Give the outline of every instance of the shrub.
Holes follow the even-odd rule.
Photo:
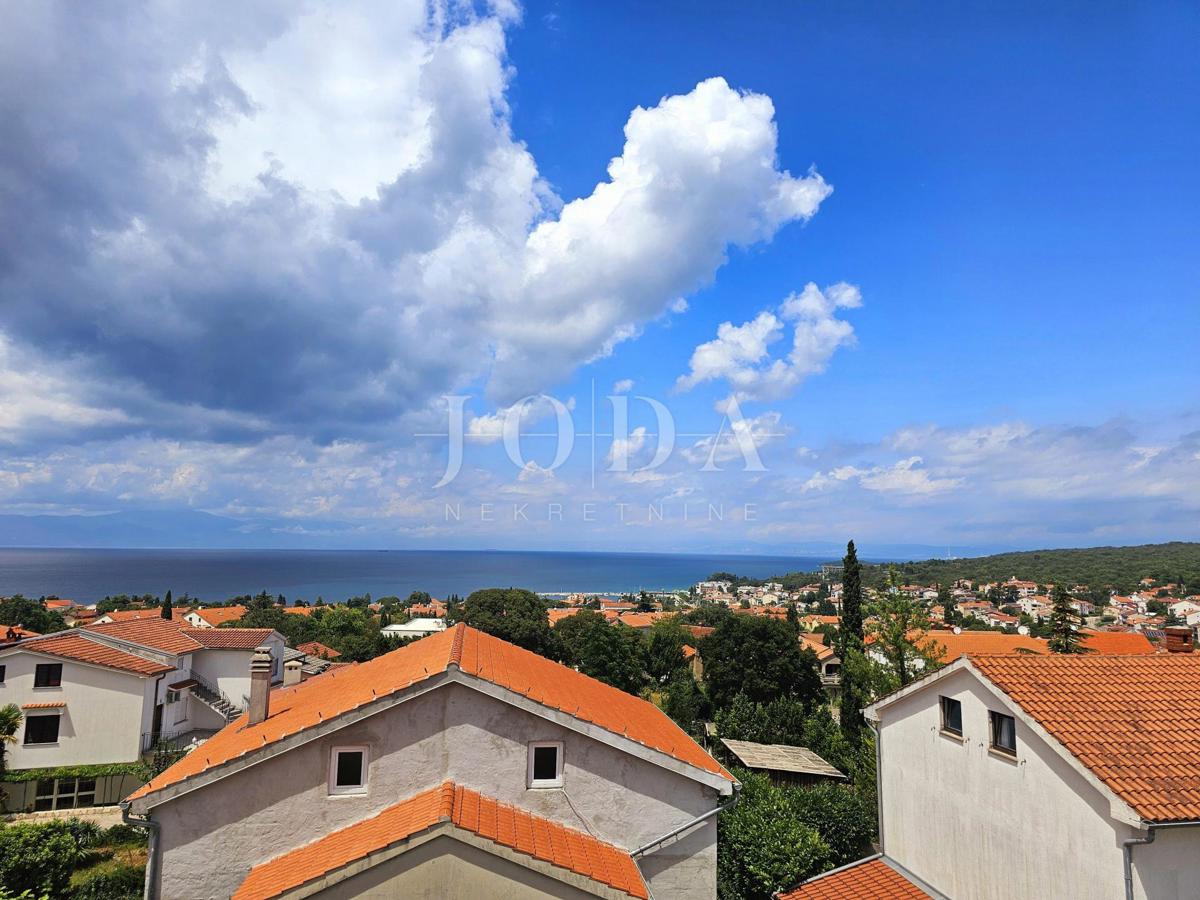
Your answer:
[[[142,845],[147,842],[146,832],[135,826],[123,823],[118,823],[108,828],[104,833],[102,843],[111,846],[117,846],[135,844]]]
[[[810,827],[815,828],[832,852],[831,866],[840,866],[861,858],[867,850],[874,835],[876,811],[873,803],[840,784],[826,783],[803,789],[795,788],[788,791],[788,800],[797,820]]]
[[[0,884],[11,892],[31,891],[37,893],[44,892],[58,897],[65,890],[80,854],[80,848],[67,822],[55,821],[39,824],[20,824],[0,828]]]
[[[143,866],[122,864],[97,873],[74,885],[67,896],[72,900],[137,900],[142,896],[145,870]]]

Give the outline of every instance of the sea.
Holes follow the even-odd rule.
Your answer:
[[[520,587],[543,593],[615,593],[685,588],[719,571],[758,578],[798,571],[813,571],[832,559],[816,557],[589,552],[405,550],[401,551],[21,549],[0,549],[0,595],[57,596],[88,604],[116,594],[166,594],[212,602],[263,591],[295,600],[337,602],[361,595],[406,597],[418,589],[440,598],[453,593],[465,597],[477,588]]]

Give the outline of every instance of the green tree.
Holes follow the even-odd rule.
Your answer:
[[[287,613],[279,607],[272,606],[267,608],[251,609],[238,620],[223,623],[221,627],[271,628],[283,635],[288,646],[293,647],[317,639],[317,622],[315,616],[310,616]]]
[[[690,673],[679,671],[673,675],[667,685],[662,698],[662,710],[685,731],[694,737],[699,737],[703,722],[708,713],[709,704]]]
[[[65,897],[70,877],[81,854],[81,849],[67,821],[57,821],[34,824],[17,824],[0,827],[0,884],[13,893],[28,890],[38,893],[45,892],[54,897]]]
[[[651,677],[661,682],[670,679],[680,670],[688,666],[683,654],[682,646],[695,644],[695,640],[687,630],[675,619],[665,619],[654,623],[646,636],[646,661],[647,669]]]
[[[952,626],[958,624],[959,614],[958,616],[957,605],[951,587],[941,583],[938,587],[938,603],[942,606],[943,612],[943,621],[948,626]]]
[[[768,702],[779,697],[793,695],[807,705],[815,706],[824,700],[815,658],[811,652],[801,650],[795,634],[785,622],[766,617],[746,615],[734,615],[718,626],[712,634],[702,640],[700,650],[705,666],[705,680],[714,703],[719,707],[729,703],[739,692],[756,702]]]
[[[816,829],[800,821],[787,795],[787,789],[773,786],[766,776],[738,769],[733,773],[743,785],[738,805],[718,818],[718,900],[767,900],[776,892],[789,887],[830,867],[834,854]]]
[[[583,610],[562,620],[555,626],[553,635],[558,658],[565,663],[592,677],[631,693],[638,693],[645,682],[645,668],[644,647],[640,633],[634,629],[620,625],[610,625],[601,614],[588,610]]]
[[[758,743],[797,746],[805,746],[805,732],[807,720],[813,708],[792,697],[780,697],[768,703],[756,703],[744,694],[737,694],[730,703],[717,711],[715,717],[718,733],[721,738],[750,741]]]
[[[867,854],[876,831],[876,806],[873,798],[865,797],[836,783],[827,782],[807,788],[791,790],[788,794],[789,805],[798,821],[816,830],[831,850],[830,865],[836,867],[858,860]]]
[[[6,755],[8,745],[16,743],[17,739],[16,735],[22,721],[22,712],[16,704],[8,704],[0,708],[0,777],[7,770]],[[4,793],[0,791],[0,798]]]
[[[1067,654],[1076,654],[1084,652],[1078,631],[1080,618],[1072,606],[1070,596],[1062,585],[1055,585],[1051,592],[1052,610],[1050,625],[1049,649],[1052,653]]]
[[[847,552],[843,560],[842,583],[842,607],[838,656],[844,660],[854,653],[862,653],[864,636],[863,626],[861,569],[853,540],[847,544]],[[849,734],[858,732],[864,725],[861,712],[863,698],[851,672],[844,665],[841,671],[840,718],[843,730]]]
[[[46,609],[43,601],[28,598],[18,594],[11,597],[0,600],[0,625],[21,626],[41,634],[45,634],[65,629],[66,625],[61,615]]]
[[[548,656],[553,654],[552,637],[547,614],[547,606],[538,595],[528,590],[513,588],[490,588],[474,591],[462,605],[460,620],[471,626],[529,650]]]
[[[161,616],[163,619],[170,620],[173,618],[173,603],[171,590],[168,590],[163,601],[161,608]]]
[[[897,687],[902,687],[910,683],[920,671],[929,670],[936,664],[940,649],[928,637],[930,620],[923,606],[900,593],[889,593],[877,606],[869,630],[872,640],[872,649],[882,655]],[[859,689],[859,697],[871,700]]]

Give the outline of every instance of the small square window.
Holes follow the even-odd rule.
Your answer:
[[[534,788],[563,787],[563,742],[534,742],[529,745],[528,768],[527,778],[529,787]]]
[[[959,700],[942,696],[940,700],[941,706],[941,726],[943,731],[961,737],[962,733],[962,706]]]
[[[1016,755],[1015,721],[1012,716],[990,711],[989,715],[991,728],[991,748],[998,751],[1012,755]]]
[[[25,745],[57,743],[59,735],[59,714],[47,715],[27,716],[24,740]]]
[[[367,792],[366,784],[367,774],[367,747],[335,747],[331,752],[329,779],[329,793],[334,795],[363,794]]]
[[[62,664],[36,664],[34,688],[53,687],[57,687],[61,686],[62,669]]]

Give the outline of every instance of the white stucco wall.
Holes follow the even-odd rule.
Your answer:
[[[20,707],[33,703],[66,702],[62,713],[57,744],[24,745],[24,723],[18,732],[18,741],[7,748],[6,761],[10,768],[17,769],[136,761],[139,755],[141,732],[149,728],[154,679],[16,649],[0,654],[0,663],[6,667],[5,681],[0,685],[0,706],[12,703]],[[35,670],[39,663],[62,663],[62,687],[34,688]]]
[[[990,752],[989,708],[1008,714],[1009,709],[965,669],[944,678],[935,686],[901,699],[881,712],[881,725],[883,842],[885,853],[945,895],[980,900],[1025,900],[1031,898],[1122,900],[1124,893],[1121,842],[1137,832],[1111,818],[1109,800],[1017,717],[1017,760]],[[1195,829],[1161,833],[1153,845],[1134,850],[1138,896],[1159,900],[1179,900],[1200,896],[1200,846]],[[957,698],[962,704],[964,741],[941,734],[939,695]]]
[[[244,709],[250,692],[250,662],[254,650],[206,649],[194,651],[191,655],[191,668],[226,695],[236,705]],[[282,660],[284,645],[282,637],[274,635],[265,642],[271,649],[274,664],[272,682],[279,682],[282,678]]]
[[[713,808],[720,801],[715,790],[466,687],[450,684],[152,809],[153,817],[161,823],[162,897],[228,897],[253,866],[366,817],[448,779],[630,850]],[[715,897],[716,827],[712,820],[684,838],[642,858],[656,900]],[[328,797],[327,778],[331,747],[362,744],[370,746],[369,791],[365,796]],[[564,789],[527,790],[527,741],[560,739],[564,744]]]

